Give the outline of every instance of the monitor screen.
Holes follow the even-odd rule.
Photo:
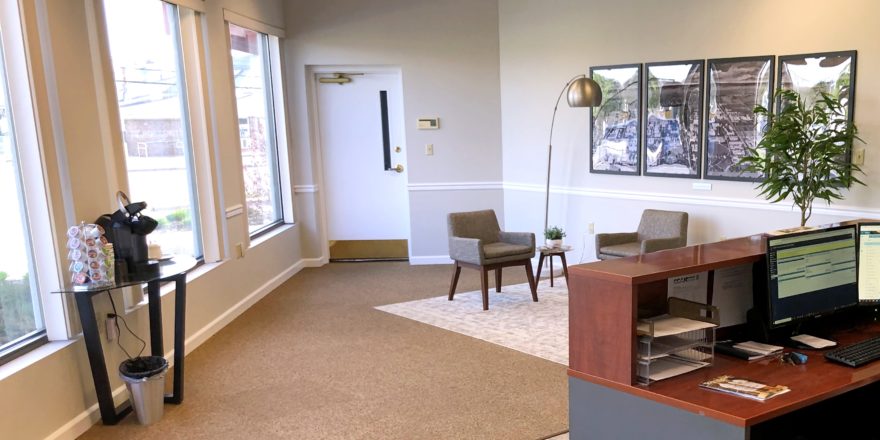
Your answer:
[[[807,318],[815,317],[858,304],[859,298],[857,274],[856,225],[822,229],[795,234],[769,238],[767,245],[769,313],[771,327],[777,327]]]
[[[880,223],[861,223],[859,227],[859,271],[858,275],[859,289],[859,302],[866,304],[875,304],[880,303]]]

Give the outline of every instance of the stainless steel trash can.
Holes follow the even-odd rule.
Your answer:
[[[168,363],[162,356],[144,356],[126,360],[119,365],[119,377],[124,381],[129,392],[131,404],[140,424],[149,425],[161,419],[164,411],[164,397],[165,377],[168,367]]]

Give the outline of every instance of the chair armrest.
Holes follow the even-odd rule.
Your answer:
[[[482,240],[473,238],[451,237],[449,239],[449,254],[451,259],[474,264],[481,264],[484,259]]]
[[[634,242],[638,241],[638,232],[628,232],[626,233],[604,233],[596,234],[595,239],[596,249],[597,253],[602,247]]]
[[[501,231],[499,234],[499,239],[501,242],[518,245],[529,246],[533,249],[535,248],[535,234],[530,232],[508,232]]]
[[[680,239],[679,237],[671,237],[667,238],[646,239],[641,242],[641,253],[643,254],[662,250],[675,248],[679,247]]]

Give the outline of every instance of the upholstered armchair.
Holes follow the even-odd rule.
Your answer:
[[[648,209],[643,212],[637,232],[611,233],[601,233],[596,235],[595,240],[596,257],[601,260],[639,255],[660,250],[676,248],[685,246],[687,242],[688,213],[683,212]]]
[[[462,266],[480,270],[483,310],[488,310],[488,271],[494,270],[496,292],[501,292],[502,268],[512,266],[525,266],[533,301],[538,302],[535,279],[532,272],[531,258],[535,255],[535,233],[501,232],[494,210],[483,210],[470,212],[450,213],[448,217],[449,253],[455,264],[448,300],[452,301]]]

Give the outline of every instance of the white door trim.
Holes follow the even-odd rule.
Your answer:
[[[325,188],[323,155],[324,151],[320,137],[320,121],[318,115],[318,99],[317,92],[319,74],[336,73],[370,73],[397,74],[401,81],[401,92],[403,92],[402,67],[390,65],[307,65],[306,70],[306,91],[308,103],[308,116],[310,131],[310,142],[312,146],[314,186],[318,188]],[[328,218],[326,203],[326,191],[316,191],[316,209],[317,217],[316,221],[319,231],[319,237],[321,249],[321,259],[325,261],[329,259]],[[407,230],[408,257],[412,258],[412,247],[411,230]],[[405,144],[407,130],[404,120],[402,130]],[[405,116],[405,108],[401,108],[401,114]],[[401,96],[401,105],[404,105],[404,100]],[[406,173],[407,185],[409,173]],[[409,208],[406,215],[410,216]]]

